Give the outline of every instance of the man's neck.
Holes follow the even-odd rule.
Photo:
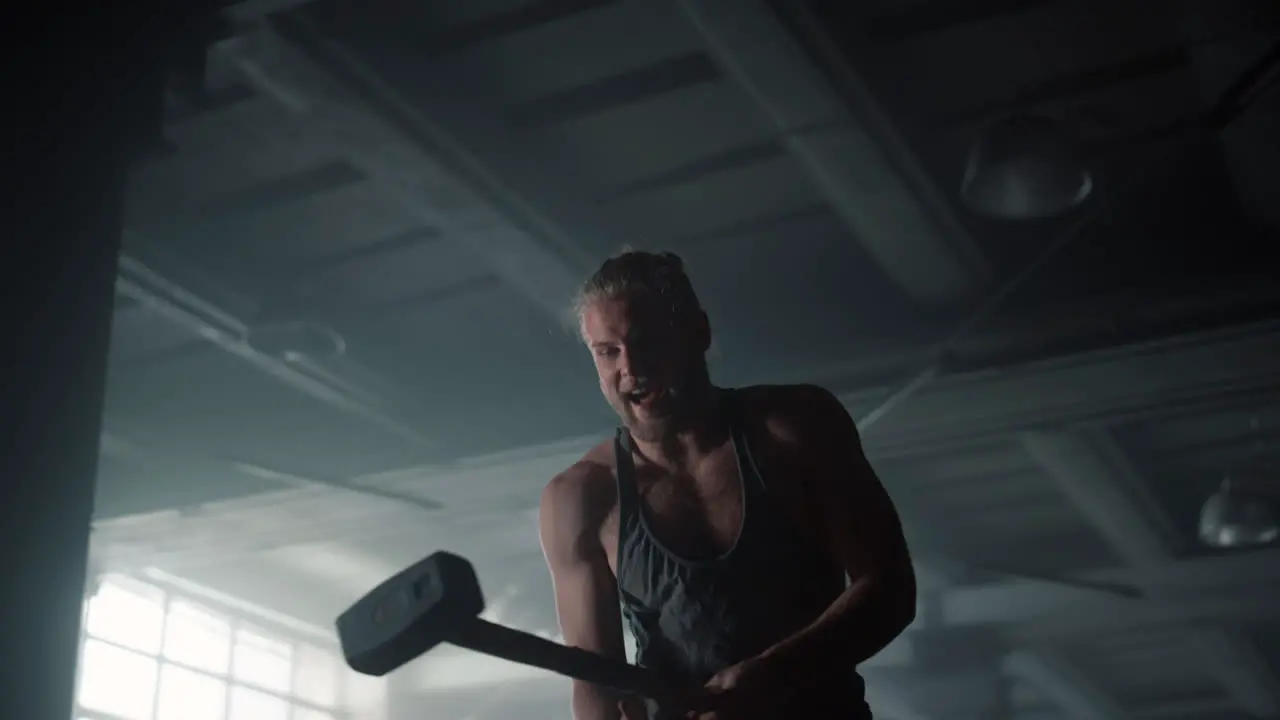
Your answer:
[[[723,390],[709,385],[691,409],[688,418],[669,434],[655,441],[636,441],[637,450],[651,461],[667,466],[671,469],[686,468],[711,451],[722,446],[729,434],[729,425],[722,398]]]

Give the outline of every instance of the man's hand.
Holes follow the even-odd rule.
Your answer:
[[[717,698],[704,687],[683,690],[673,689],[669,692],[653,699],[663,714],[678,717],[699,718],[714,708]],[[617,704],[623,720],[648,720],[649,717],[645,701],[639,697],[633,696],[622,700]]]
[[[690,717],[695,717],[699,720],[751,720],[755,718],[773,717],[777,709],[787,700],[796,689],[786,668],[780,662],[764,657],[758,657],[738,663],[719,672],[706,683],[705,688],[709,694],[710,707],[708,711],[690,713]]]

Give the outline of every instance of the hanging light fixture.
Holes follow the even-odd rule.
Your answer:
[[[1207,499],[1202,507],[1199,523],[1199,536],[1207,546],[1222,549],[1241,549],[1268,545],[1280,539],[1280,520],[1277,516],[1277,499],[1249,489],[1228,476],[1217,491]]]
[[[1080,205],[1091,195],[1094,186],[1093,179],[1080,154],[1066,135],[1052,120],[1041,116],[1018,114],[1001,119],[984,129],[970,151],[961,187],[961,198],[974,213],[992,219],[1015,221],[1047,219],[1063,214]]]
[[[250,347],[263,354],[290,362],[330,360],[345,355],[346,342],[343,336],[315,312],[321,303],[311,289],[304,286],[287,286],[274,297],[268,299],[246,329],[245,340]]]
[[[345,355],[346,345],[344,338],[333,329],[320,323],[306,320],[281,320],[256,323],[249,328],[246,339],[250,347],[263,354],[290,362],[326,360]]]
[[[1207,499],[1202,507],[1199,522],[1199,536],[1207,546],[1223,549],[1239,549],[1264,546],[1276,542],[1280,537],[1280,495],[1275,484],[1263,482],[1276,477],[1264,459],[1265,437],[1261,430],[1259,417],[1253,414],[1249,421],[1250,433],[1254,439],[1253,455],[1244,464],[1241,474],[1228,475],[1216,492]]]

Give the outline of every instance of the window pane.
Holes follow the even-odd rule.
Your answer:
[[[309,645],[301,645],[297,651],[293,691],[293,695],[311,704],[326,707],[334,707],[337,703],[339,676],[339,666],[334,654],[323,649]]]
[[[226,703],[227,691],[225,682],[218,678],[167,664],[161,668],[156,720],[223,720]]]
[[[85,644],[81,665],[78,704],[84,708],[112,715],[127,720],[149,720],[156,688],[157,663],[153,658],[110,645],[90,638]]]
[[[335,720],[335,716],[331,713],[312,709],[299,707],[294,710],[293,720]]]
[[[236,644],[233,661],[233,675],[236,679],[284,694],[289,693],[292,670],[292,649],[289,644],[255,631],[241,629],[236,632]]]
[[[229,671],[231,646],[231,629],[227,620],[187,602],[175,601],[171,604],[164,639],[164,653],[166,657],[180,663],[219,674],[225,674]]]
[[[105,577],[98,593],[90,600],[86,623],[87,634],[152,654],[159,653],[164,621],[164,595],[159,589],[118,576]]]
[[[244,687],[235,686],[231,688],[230,701],[230,711],[227,716],[227,720],[289,720],[290,706],[288,702],[280,698]]]

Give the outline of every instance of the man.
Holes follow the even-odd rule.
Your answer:
[[[844,720],[870,718],[855,667],[885,646],[914,619],[915,579],[896,511],[862,453],[855,424],[834,396],[814,386],[758,386],[725,391],[712,385],[705,357],[711,341],[710,325],[678,257],[669,253],[627,252],[607,261],[583,286],[576,306],[583,338],[593,356],[602,392],[622,422],[616,438],[594,448],[547,484],[540,503],[540,536],[551,575],[563,637],[568,644],[616,658],[624,658],[623,621],[636,639],[636,662],[671,679],[670,695],[653,702],[624,701],[591,684],[575,682],[571,704],[576,720],[684,718],[707,720],[830,718]]]

